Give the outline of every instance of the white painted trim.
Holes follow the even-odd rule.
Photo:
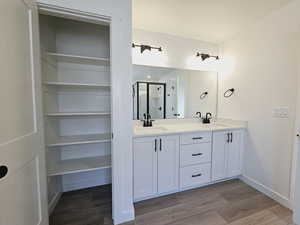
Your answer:
[[[277,192],[256,181],[249,177],[245,176],[240,176],[240,179],[244,182],[250,186],[266,195],[279,203],[284,206],[292,210],[292,204],[291,200],[283,196]]]
[[[61,192],[57,192],[54,197],[53,197],[48,205],[49,213],[49,215],[52,214],[53,211],[61,197],[63,193]]]
[[[123,210],[121,214],[122,215],[115,215],[115,217],[113,219],[113,223],[116,224],[121,224],[127,221],[131,221],[134,220],[135,216],[135,210],[133,205],[132,203],[132,207],[131,207],[127,210]]]
[[[79,20],[85,22],[94,23],[104,25],[109,25],[110,23],[111,18],[107,16],[104,16],[92,13],[89,13],[73,9],[66,8],[48,4],[38,2],[38,9],[41,14],[54,16],[66,18],[75,20]]]
[[[93,180],[95,179],[84,180],[86,181],[80,181],[72,183],[63,182],[63,192],[67,192],[77,190],[88,188],[97,187],[105,185],[107,185],[111,184],[111,177],[109,176],[105,177],[104,178],[104,179],[98,182],[98,183]]]

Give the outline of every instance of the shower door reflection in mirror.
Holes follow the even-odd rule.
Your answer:
[[[166,83],[139,81],[134,84],[133,88],[134,98],[134,102],[136,103],[136,107],[134,109],[134,115],[136,115],[136,119],[144,119],[146,115],[147,114],[151,115],[152,118],[158,119],[162,119],[166,118]]]
[[[209,112],[216,118],[218,76],[216,72],[184,70],[176,69],[137,65],[133,65],[133,119],[138,120],[144,119],[145,115],[149,114],[152,119],[186,118],[191,118],[196,116],[196,112],[201,112],[202,116]]]

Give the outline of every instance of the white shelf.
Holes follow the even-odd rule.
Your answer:
[[[51,117],[69,117],[86,116],[107,116],[111,114],[110,112],[56,112],[54,113],[47,113],[46,116]]]
[[[63,160],[57,163],[56,162],[55,168],[52,168],[48,169],[48,176],[54,176],[70,174],[76,173],[85,172],[96,170],[103,169],[111,168],[111,157],[109,156],[101,156],[99,157],[94,157],[77,159]]]
[[[46,54],[51,57],[55,57],[57,61],[70,62],[70,63],[87,64],[96,64],[94,65],[108,64],[110,60],[108,59],[110,58],[102,57],[94,57],[75,55],[59,53],[47,52]]]
[[[110,86],[110,84],[96,84],[82,83],[78,83],[62,82],[44,82],[43,84],[48,86],[61,87],[73,87],[78,88],[76,87],[81,88],[79,87],[86,88],[109,88]]]
[[[95,134],[85,135],[67,136],[63,136],[59,137],[55,140],[52,141],[47,144],[47,147],[55,147],[62,146],[77,145],[86,144],[101,143],[110,142],[111,140],[111,135],[110,133],[106,133],[104,134]]]

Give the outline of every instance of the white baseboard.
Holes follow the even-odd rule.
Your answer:
[[[62,192],[57,192],[51,200],[49,204],[48,205],[49,215],[52,214],[53,211],[56,206],[62,195]]]
[[[67,192],[77,190],[79,190],[87,188],[95,187],[105,185],[111,184],[111,181],[109,180],[100,182],[93,180],[85,182],[72,183],[64,184],[64,190],[62,191]]]
[[[135,218],[135,213],[133,205],[131,205],[133,206],[129,209],[125,211],[122,211],[121,215],[116,216],[118,217],[113,218],[113,224],[116,225],[131,221],[133,221]]]
[[[65,192],[82,189],[92,187],[104,185],[112,183],[111,182],[111,173],[110,171],[100,170],[99,171],[95,170],[97,171],[92,171],[75,174],[71,174],[65,175],[62,176],[62,180],[63,192]]]
[[[292,204],[291,200],[285,197],[273,190],[258,182],[253,179],[246,176],[240,176],[240,179],[244,182],[250,186],[266,195],[279,203],[284,206],[292,210]]]

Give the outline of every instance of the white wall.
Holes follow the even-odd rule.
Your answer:
[[[133,43],[138,44],[144,44],[158,47],[162,47],[162,52],[154,51],[150,52],[146,50],[142,55],[139,48],[133,48],[133,64],[155,66],[175,68],[185,69],[200,70],[208,71],[215,70],[216,66],[208,60],[204,62],[198,57],[196,57],[196,52],[207,53],[214,55],[218,55],[219,51],[219,47],[217,45],[192,39],[188,39],[170,35],[161,33],[150,32],[142,30],[136,29],[133,32]]]
[[[132,62],[131,59],[131,32],[132,28],[131,21],[131,13],[132,9],[131,0],[125,0],[121,1],[115,0],[74,0],[70,1],[52,0],[38,0],[39,3],[48,4],[71,9],[110,17],[112,22],[111,31],[112,42],[111,49],[111,56],[113,96],[112,100],[113,104],[114,112],[112,116],[113,123],[112,130],[114,134],[112,158],[113,174],[113,217],[115,223],[121,223],[130,220],[134,218],[134,214],[132,190],[132,132],[132,122],[128,118],[132,118],[131,79]]]
[[[298,70],[297,47],[299,43],[298,31],[300,20],[299,14],[300,6],[299,1],[294,1],[287,6],[273,13],[254,26],[249,27],[247,31],[224,43],[221,50],[225,65],[220,75],[219,100],[219,116],[249,121],[248,134],[248,140],[246,146],[244,168],[243,175],[253,184],[271,194],[287,206],[291,205],[290,196],[291,170],[293,149],[294,133],[295,108]],[[273,109],[279,107],[289,107],[289,118],[274,118],[272,114]],[[226,99],[222,96],[227,88],[235,88],[236,92],[233,97]]]
[[[216,117],[217,106],[218,76],[216,72],[193,71],[189,71],[187,77],[188,81],[188,85],[186,89],[186,111],[185,116],[189,118],[195,116],[195,113],[199,111],[202,113],[203,118],[208,112],[212,113],[212,117]],[[208,93],[204,99],[200,99],[200,94],[207,91]]]

